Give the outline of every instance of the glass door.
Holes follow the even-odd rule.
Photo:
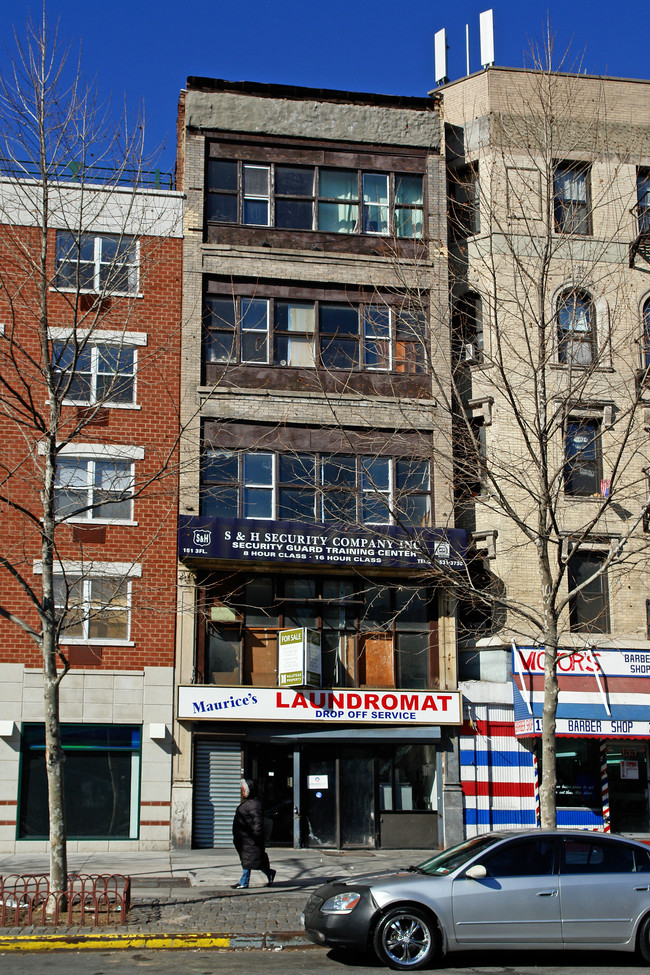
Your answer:
[[[250,744],[248,750],[248,764],[250,775],[257,783],[264,811],[265,823],[265,837],[267,845],[276,846],[293,846],[293,828],[294,808],[293,785],[293,749],[279,745],[261,744]]]
[[[304,749],[302,763],[301,804],[302,842],[307,847],[356,848],[372,848],[376,845],[375,788],[375,760],[373,751],[366,748],[335,748],[314,745]]]
[[[307,847],[338,847],[337,759],[334,753],[326,747],[313,746],[305,749],[302,763],[301,808],[302,844]]]
[[[340,844],[341,848],[352,847],[374,848],[376,844],[375,829],[375,760],[373,755],[368,749],[345,749],[339,760],[340,804]]]
[[[617,832],[648,832],[649,824],[648,781],[647,748],[645,743],[638,741],[609,742],[606,747],[609,788],[611,830]]]

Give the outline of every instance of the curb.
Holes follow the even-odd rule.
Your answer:
[[[70,950],[171,949],[224,949],[229,950],[262,949],[279,950],[287,948],[317,948],[312,942],[307,940],[304,934],[297,932],[266,932],[246,935],[203,933],[100,934],[72,935],[59,934],[45,935],[17,935],[10,937],[0,936],[0,952],[13,951],[32,951],[36,952]]]

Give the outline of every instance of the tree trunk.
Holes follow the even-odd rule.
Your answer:
[[[539,791],[541,826],[545,828],[556,828],[556,787],[557,783],[556,768],[556,718],[558,699],[557,660],[557,627],[551,627],[551,632],[545,633],[544,660],[544,696],[542,726],[542,779]]]

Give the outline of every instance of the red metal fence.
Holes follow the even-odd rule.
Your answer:
[[[130,877],[119,875],[93,875],[69,874],[67,890],[52,892],[48,875],[18,875],[0,876],[0,927],[23,927],[27,925],[82,925],[99,927],[108,924],[124,924],[130,907],[131,885]]]

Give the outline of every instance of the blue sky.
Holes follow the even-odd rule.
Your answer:
[[[562,53],[570,46],[572,64],[582,60],[582,71],[613,76],[642,78],[650,76],[648,49],[649,0],[628,0],[615,6],[602,0],[550,0],[541,4],[530,0],[468,0],[450,5],[430,0],[331,0],[309,3],[304,0],[181,0],[128,0],[83,4],[76,0],[46,0],[50,23],[59,22],[60,38],[76,50],[81,42],[84,70],[97,79],[100,90],[118,109],[124,102],[131,107],[144,100],[149,148],[163,145],[159,163],[164,170],[172,170],[175,156],[175,122],[178,94],[189,75],[420,96],[434,87],[433,34],[443,27],[447,29],[449,77],[454,80],[465,75],[465,23],[470,28],[470,71],[480,70],[478,35],[479,12],[494,7],[495,63],[520,68],[532,39],[543,37],[548,12],[557,37],[556,49]],[[6,71],[13,44],[10,18],[5,15],[1,30],[0,71]],[[12,5],[13,24],[20,35],[30,6],[40,16],[40,5],[27,2]]]

